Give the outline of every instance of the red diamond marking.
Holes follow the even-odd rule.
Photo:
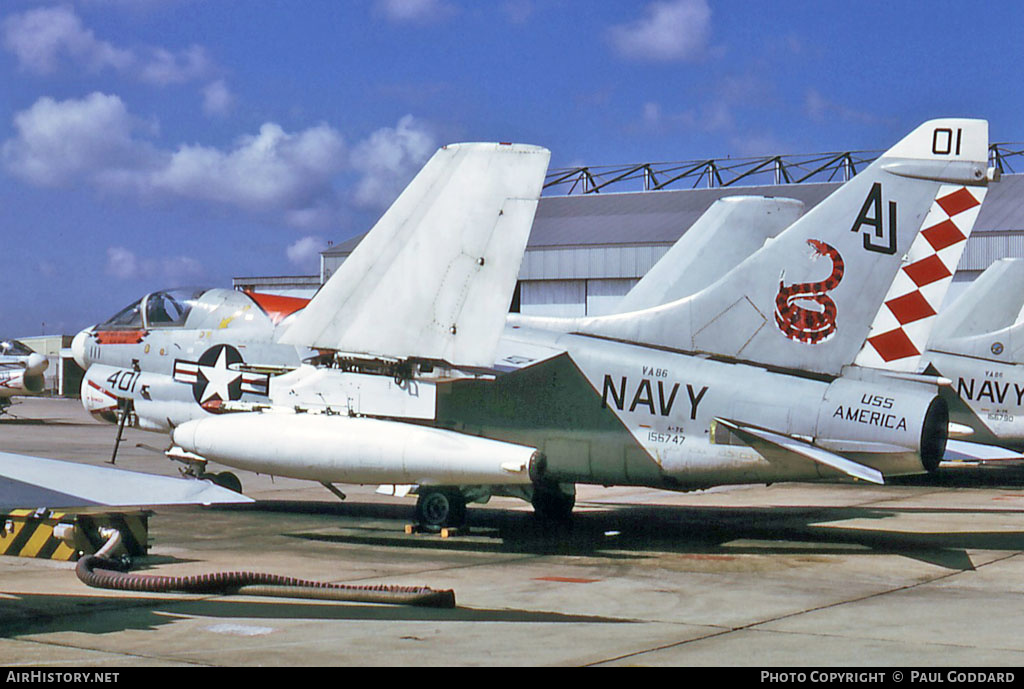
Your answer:
[[[969,191],[962,187],[956,191],[935,200],[949,216],[953,216],[980,204]]]
[[[902,325],[935,315],[935,311],[919,291],[915,291],[886,302],[887,306],[900,323]]]
[[[926,258],[904,267],[904,271],[918,287],[933,283],[944,278],[951,276],[952,274],[938,256],[933,254]]]
[[[922,234],[936,252],[966,239],[954,222],[950,220],[946,220],[923,231]]]
[[[920,353],[901,328],[899,328],[868,339],[868,342],[872,345],[885,362],[889,362],[894,360],[918,355]]]

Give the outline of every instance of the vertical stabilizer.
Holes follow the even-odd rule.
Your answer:
[[[616,307],[616,312],[621,313],[649,308],[677,300],[697,292],[715,281],[763,246],[765,241],[776,235],[798,219],[804,210],[804,203],[795,199],[755,196],[731,196],[716,200],[626,295]]]
[[[377,356],[434,359],[465,366],[490,366],[504,323],[551,153],[537,146],[475,143],[444,146],[431,159],[280,338],[282,343]]]
[[[852,362],[900,370],[914,370],[985,194],[987,182],[988,124],[983,120],[943,119],[924,123],[864,170],[717,282],[688,298],[639,312],[579,320],[573,329],[582,333],[686,351],[699,352],[768,365],[835,375]]]
[[[1004,258],[994,262],[977,278],[950,304],[938,314],[930,343],[930,348],[952,338],[966,337],[988,333],[1012,326],[1019,318],[1024,307],[1024,258]]]

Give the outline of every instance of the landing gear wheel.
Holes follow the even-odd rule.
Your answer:
[[[219,486],[238,493],[242,493],[242,485],[239,478],[231,472],[222,472],[214,474],[203,474],[201,478],[210,480],[215,484]]]
[[[415,510],[416,521],[421,525],[430,528],[439,528],[449,526],[460,526],[465,523],[466,515],[466,500],[460,491],[452,488],[436,489],[422,490],[419,495]]]
[[[533,496],[531,502],[534,508],[535,514],[540,520],[552,522],[566,522],[571,520],[572,512],[575,502],[575,485],[570,483],[566,486],[572,492],[566,492],[560,484],[538,483],[534,485]]]

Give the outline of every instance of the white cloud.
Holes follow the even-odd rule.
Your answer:
[[[306,270],[316,270],[319,266],[319,254],[327,247],[327,243],[324,238],[317,236],[308,236],[300,239],[287,247],[286,254],[290,262],[297,267]]]
[[[388,20],[398,22],[423,22],[441,19],[455,12],[454,6],[444,0],[376,0],[375,5],[376,10],[384,15]]]
[[[716,99],[701,103],[697,108],[690,108],[677,112],[666,112],[659,103],[651,101],[643,104],[641,118],[643,131],[662,134],[690,130],[697,130],[707,132],[720,132],[734,129],[735,125],[731,105],[723,99]]]
[[[614,47],[623,56],[633,59],[664,61],[689,60],[698,58],[707,45],[710,32],[711,11],[706,0],[666,0],[649,4],[643,17],[630,23],[612,27],[608,35]]]
[[[228,153],[215,148],[195,145],[181,147],[172,155],[168,164],[150,177],[154,189],[169,191],[181,196],[261,209],[302,209],[328,190],[331,178],[344,167],[344,144],[339,132],[324,124],[293,134],[285,132],[278,124],[264,123],[258,135],[241,137]]]
[[[149,55],[140,65],[138,72],[138,77],[141,81],[161,86],[165,85],[183,83],[206,77],[212,70],[212,62],[208,57],[204,48],[195,44],[186,49],[175,53],[159,47],[149,49]]]
[[[203,90],[203,110],[207,115],[216,116],[224,116],[228,114],[233,106],[235,98],[223,80],[217,80],[207,85]]]
[[[293,227],[307,229],[336,227],[346,215],[345,201],[338,187],[347,178],[352,187],[349,201],[356,206],[378,209],[389,205],[438,146],[426,125],[407,114],[393,127],[379,128],[349,151],[341,134],[326,123],[290,133],[274,122],[266,122],[256,134],[239,137],[231,146],[221,148],[199,144],[182,144],[172,151],[152,143],[159,124],[132,116],[119,96],[96,92],[81,99],[55,100],[46,96],[14,117],[15,136],[0,144],[0,161],[8,173],[37,186],[87,185],[103,191],[152,199],[184,199],[234,207],[251,214],[268,216]]]
[[[152,165],[155,153],[151,147],[133,137],[133,131],[141,126],[128,112],[119,97],[96,92],[80,100],[56,101],[48,97],[41,98],[27,110],[17,113],[13,121],[18,136],[5,142],[0,150],[5,167],[13,174],[41,186],[62,186],[81,176],[98,183],[107,176],[126,170],[137,172]]]
[[[135,50],[116,46],[109,42],[98,39],[92,30],[86,28],[72,6],[61,5],[50,8],[39,8],[9,16],[3,23],[3,46],[17,58],[20,69],[34,74],[50,74],[55,72],[65,63],[95,73],[109,68],[120,74],[145,82],[162,86],[206,78],[214,71],[214,65],[202,47],[194,45],[176,52],[157,46],[143,47]]]
[[[127,69],[135,60],[130,51],[119,49],[107,42],[98,40],[91,30],[86,29],[72,7],[64,5],[50,8],[38,8],[8,17],[3,24],[3,42],[5,47],[17,57],[19,65],[24,70],[39,74],[47,74],[55,72],[62,57],[68,58],[94,72],[109,67],[119,70]]]
[[[189,256],[178,256],[168,258],[156,259],[156,264],[168,285],[179,285],[194,284],[206,281],[207,272],[204,266],[197,260]],[[147,276],[152,274],[152,271],[147,271]]]
[[[502,10],[509,22],[516,25],[522,25],[528,22],[533,15],[535,11],[533,0],[506,0],[502,6]]]
[[[846,122],[862,124],[876,124],[880,121],[879,117],[867,112],[861,111],[830,101],[815,89],[809,88],[805,97],[805,112],[812,121],[822,122],[830,118],[837,118]]]
[[[403,116],[394,128],[380,128],[354,148],[351,155],[352,167],[364,174],[354,193],[355,204],[366,207],[387,207],[398,195],[437,147],[434,137],[425,126],[410,115]]]
[[[200,262],[193,258],[185,256],[162,258],[139,258],[132,250],[119,246],[112,246],[107,249],[106,273],[116,279],[129,280],[144,278],[150,280],[159,276],[167,285],[183,285],[203,280],[206,276],[206,271]]]
[[[37,269],[38,273],[47,278],[53,279],[61,275],[62,273],[56,262],[50,260],[42,259],[37,262]]]
[[[131,279],[138,276],[139,272],[139,263],[134,253],[123,247],[116,246],[107,248],[107,258],[106,273],[113,277],[121,279]]]

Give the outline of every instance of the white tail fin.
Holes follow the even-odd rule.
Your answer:
[[[915,366],[976,216],[987,185],[988,125],[984,120],[944,119],[924,123],[867,168],[725,276],[695,295],[663,306],[632,313],[579,320],[574,329],[582,333],[686,351],[699,352],[797,370],[835,375],[854,361],[907,371]]]
[[[443,147],[430,160],[281,337],[283,343],[378,356],[433,359],[466,366],[491,366],[504,323],[550,156],[549,150],[535,146],[500,144],[459,144]]]
[[[942,304],[985,197],[986,188],[961,185],[941,185],[921,230],[915,239],[872,324],[867,341],[855,360],[856,365],[909,372],[917,371],[920,357],[926,347]]]
[[[716,200],[625,296],[617,306],[616,312],[621,313],[649,308],[677,300],[697,292],[711,284],[763,246],[765,242],[796,221],[803,212],[805,204],[795,199],[755,196],[731,196]]]
[[[1024,300],[1024,259],[1003,259],[993,264],[947,309],[937,318],[938,324],[928,346],[929,351],[967,356],[976,359],[1018,364],[1024,362],[1024,322],[1021,311]]]
[[[1024,307],[1024,258],[1005,258],[994,262],[961,293],[958,298],[942,310],[936,320],[929,347],[942,349],[942,343],[947,340],[991,333],[1014,325],[1018,320]]]

